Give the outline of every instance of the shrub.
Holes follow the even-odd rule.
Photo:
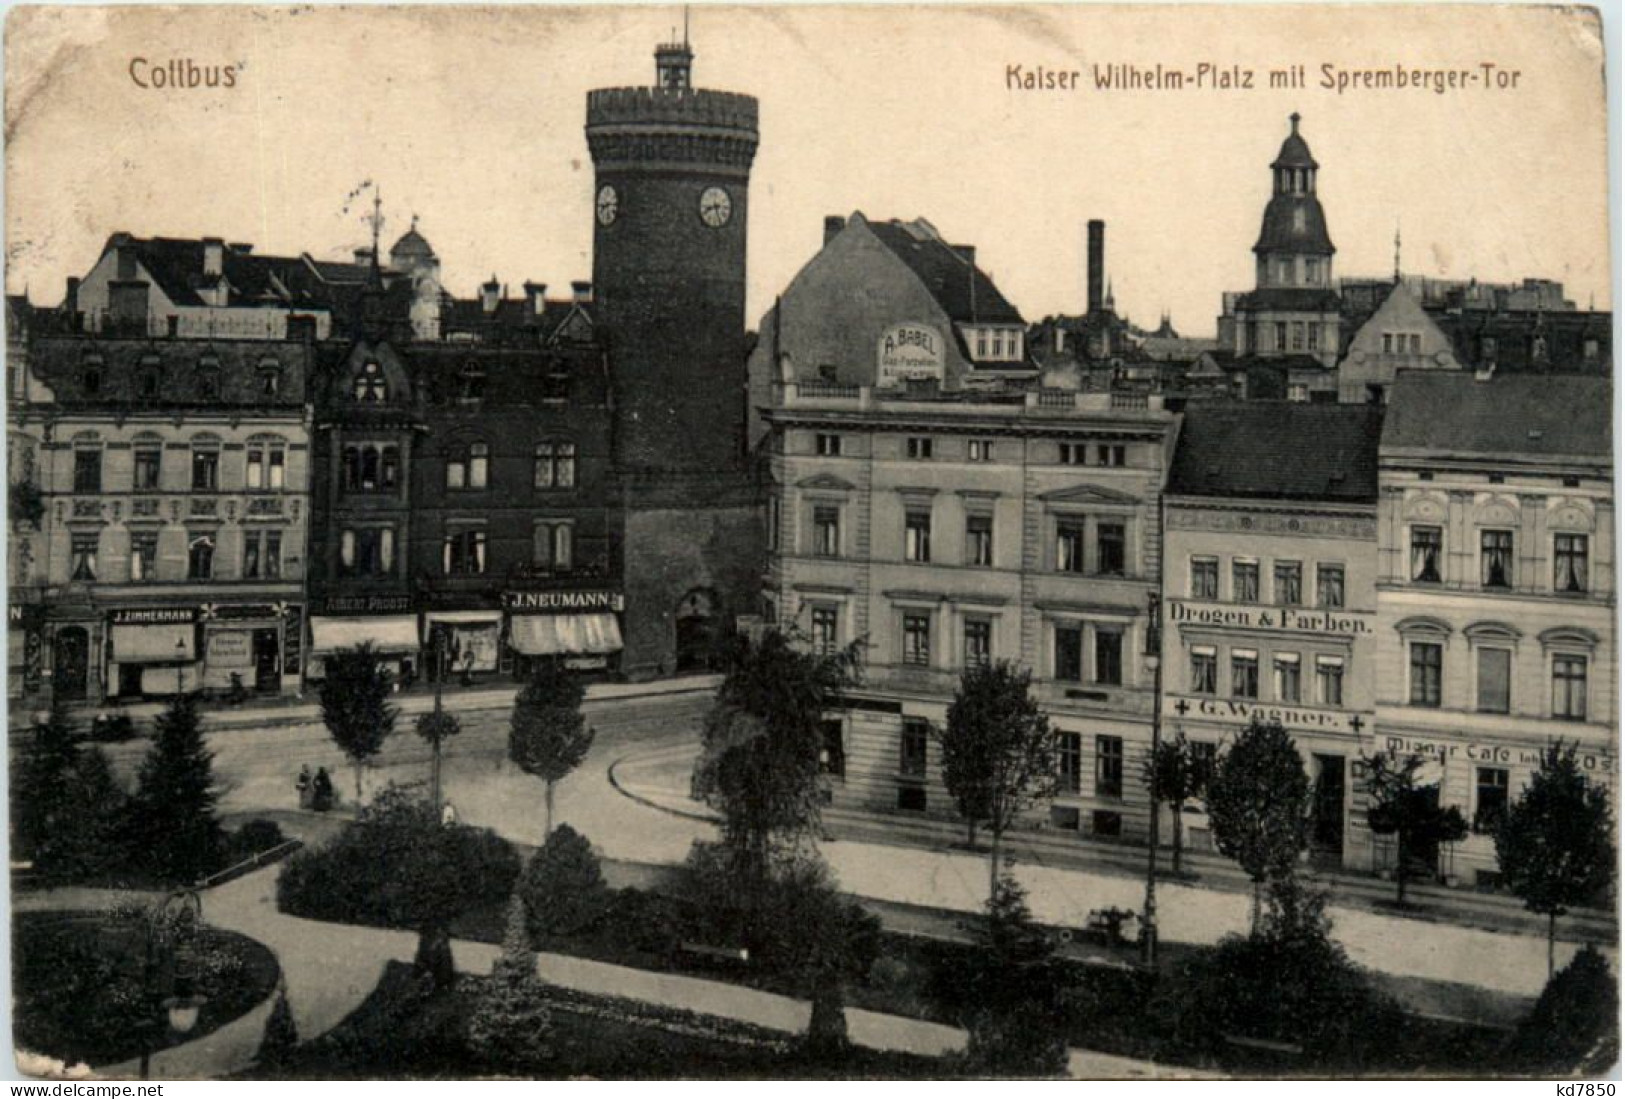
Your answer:
[[[528,914],[528,926],[533,941],[552,935],[571,935],[603,919],[611,897],[603,882],[600,864],[587,839],[567,824],[561,824],[551,834],[525,867],[519,881],[518,892]]]
[[[1515,1070],[1541,1076],[1577,1074],[1593,1076],[1604,1072],[1619,1060],[1618,986],[1606,960],[1594,946],[1587,943],[1570,962],[1550,979],[1537,1002],[1518,1027],[1507,1046],[1507,1061]]]
[[[89,738],[94,741],[103,742],[123,742],[133,739],[136,735],[136,726],[130,715],[122,712],[98,714],[92,721],[89,730]]]
[[[265,1068],[274,1068],[287,1062],[298,1045],[298,1034],[287,999],[285,989],[278,988],[276,1001],[266,1024],[261,1043],[255,1057],[255,1066]]]
[[[229,861],[236,862],[279,846],[286,841],[286,837],[276,822],[263,819],[255,819],[244,823],[228,836]]]
[[[907,961],[887,955],[879,957],[869,969],[868,984],[879,991],[896,992],[908,989],[913,981],[913,972]]]
[[[1068,1057],[1067,1045],[1049,1010],[1039,1003],[1024,1003],[1002,1010],[978,1010],[968,1022],[968,1039],[965,1051],[948,1059],[952,1070],[966,1076],[1013,1076],[1020,1077],[1057,1076],[1066,1072]]]
[[[470,1051],[500,1067],[526,1068],[548,1059],[552,1053],[550,1039],[552,1027],[545,989],[536,974],[536,959],[530,948],[524,902],[517,893],[510,900],[502,951],[468,1016],[465,1032]]]
[[[419,930],[448,924],[464,911],[500,904],[512,892],[520,862],[509,843],[489,830],[460,825],[442,825],[430,806],[393,787],[380,794],[353,825],[321,846],[301,850],[287,861],[278,882],[278,905],[282,911],[305,918]]]
[[[1166,974],[1154,996],[1151,1010],[1179,1045],[1226,1059],[1239,1056],[1224,1035],[1295,1044],[1303,1048],[1303,1063],[1319,1070],[1360,1070],[1380,1063],[1388,1036],[1396,1032],[1402,1017],[1397,1004],[1374,988],[1366,974],[1328,936],[1300,931],[1226,938],[1213,948],[1196,953]]]

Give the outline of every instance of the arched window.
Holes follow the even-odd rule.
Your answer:
[[[576,482],[576,443],[565,440],[550,440],[537,445],[535,449],[534,486],[538,488],[572,488]]]
[[[264,359],[259,365],[258,370],[259,390],[262,396],[275,397],[280,394],[282,382],[282,365],[274,359]]]
[[[188,546],[188,579],[211,579],[215,546],[214,539],[206,534],[191,540]]]
[[[388,387],[379,363],[374,360],[367,360],[355,377],[353,387],[353,396],[356,401],[367,403],[380,403],[388,400]]]
[[[246,451],[246,487],[251,490],[262,490],[279,491],[285,487],[286,479],[287,445],[285,438],[274,435],[255,435],[248,440]]]
[[[484,489],[488,484],[489,448],[484,442],[462,445],[454,444],[446,458],[446,488],[451,489]]]

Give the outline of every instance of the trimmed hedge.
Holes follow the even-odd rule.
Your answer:
[[[586,838],[566,824],[560,824],[548,837],[544,845],[534,853],[519,879],[518,893],[525,905],[532,941],[553,935],[572,935],[604,918],[612,897],[604,884],[599,861]]]
[[[1522,1020],[1507,1046],[1508,1062],[1517,1071],[1543,1076],[1577,1074],[1592,1076],[1605,1072],[1619,1061],[1618,986],[1606,960],[1594,945],[1586,944],[1567,965],[1552,977],[1529,1014]]]

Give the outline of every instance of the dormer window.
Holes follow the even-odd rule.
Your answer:
[[[80,373],[80,386],[83,394],[87,397],[95,397],[100,394],[102,379],[102,363],[99,358],[87,359],[82,365]]]
[[[196,372],[196,389],[199,398],[203,400],[217,400],[220,395],[220,375],[217,362],[211,359],[207,359],[200,362]]]
[[[458,397],[461,402],[477,402],[483,399],[486,377],[484,369],[475,363],[469,363],[461,369],[458,382]]]
[[[143,359],[138,369],[136,388],[137,395],[143,399],[156,399],[160,394],[162,382],[161,365],[155,356],[149,356]]]
[[[279,395],[281,389],[282,375],[281,365],[274,361],[261,362],[258,372],[259,390],[262,396],[275,397]]]
[[[355,378],[353,389],[353,396],[356,401],[366,403],[381,403],[387,400],[387,384],[379,363],[373,360],[366,361]]]

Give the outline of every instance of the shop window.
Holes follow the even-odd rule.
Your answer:
[[[95,581],[97,577],[98,536],[94,534],[75,534],[71,538],[72,569],[71,578],[75,581]]]
[[[1413,642],[1409,645],[1410,687],[1410,705],[1438,708],[1441,704],[1442,678],[1442,645],[1432,642]]]
[[[1510,588],[1512,580],[1513,533],[1509,530],[1485,530],[1480,533],[1481,547],[1481,585],[1486,588]]]
[[[929,613],[919,612],[906,612],[903,616],[903,626],[902,631],[903,641],[902,662],[909,665],[928,666],[931,662],[930,640],[931,620]]]
[[[1488,713],[1508,713],[1510,709],[1511,651],[1497,648],[1478,648],[1477,653],[1477,711]]]
[[[1274,591],[1275,602],[1279,605],[1288,606],[1296,606],[1302,604],[1302,566],[1300,562],[1292,561],[1277,561],[1273,567]]]
[[[1123,741],[1121,737],[1107,736],[1096,736],[1095,782],[1095,794],[1100,797],[1121,798],[1123,789]]]
[[[1081,793],[1082,751],[1082,739],[1080,734],[1072,732],[1060,732],[1057,739],[1057,756],[1059,793],[1066,795],[1077,795]]]
[[[963,644],[964,666],[969,667],[986,666],[991,660],[992,623],[990,619],[977,617],[967,617],[963,624]]]
[[[1077,832],[1081,825],[1081,812],[1077,806],[1051,805],[1050,810],[1050,825],[1052,829]]]
[[[1323,564],[1317,567],[1317,601],[1320,608],[1337,609],[1345,606],[1345,573],[1344,566]]]
[[[206,580],[213,578],[213,569],[215,546],[213,538],[206,535],[191,539],[188,546],[188,580]]]
[[[1091,822],[1091,829],[1094,836],[1102,838],[1119,838],[1122,833],[1122,817],[1120,813],[1112,811],[1097,810],[1092,813]]]
[[[1411,554],[1410,577],[1414,582],[1437,583],[1441,581],[1440,567],[1443,537],[1442,528],[1435,526],[1412,526],[1411,531]]]
[[[1085,523],[1080,520],[1062,520],[1057,523],[1056,534],[1056,570],[1060,572],[1075,573],[1083,573],[1085,569]]]
[[[1190,594],[1192,599],[1214,600],[1218,599],[1218,561],[1216,557],[1192,557],[1190,564]]]
[[[923,812],[927,809],[927,801],[925,787],[918,785],[909,784],[897,786],[897,808],[902,811]]]
[[[1582,593],[1588,590],[1589,565],[1589,537],[1583,534],[1556,534],[1554,538],[1554,590],[1563,593]]]
[[[1215,648],[1207,646],[1194,646],[1191,650],[1191,662],[1190,689],[1192,693],[1210,695],[1217,694],[1217,654]]]
[[[1079,682],[1082,678],[1083,631],[1080,626],[1057,624],[1054,628],[1054,678],[1059,681],[1070,682]]]
[[[1561,654],[1554,657],[1552,663],[1552,716],[1561,719],[1579,721],[1585,720],[1587,713],[1587,659],[1582,656]]]
[[[905,560],[918,563],[930,562],[931,513],[927,510],[908,510],[905,515]]]
[[[1506,813],[1509,802],[1509,773],[1506,769],[1479,767],[1476,771],[1475,805],[1473,816],[1473,832],[1481,834],[1493,834]]]
[[[966,520],[966,564],[978,567],[991,567],[993,563],[993,517],[989,515],[969,515]]]

